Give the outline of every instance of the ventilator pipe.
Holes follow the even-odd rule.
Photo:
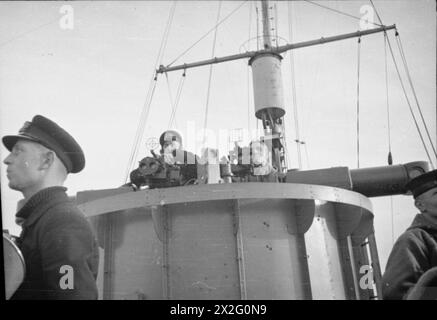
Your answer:
[[[404,187],[410,180],[419,175],[429,171],[429,162],[421,161],[416,162],[411,162],[406,164],[376,167],[369,168],[355,169],[350,170],[350,174],[352,185],[352,190],[360,193],[368,197],[387,196],[392,195],[407,194],[408,190]]]

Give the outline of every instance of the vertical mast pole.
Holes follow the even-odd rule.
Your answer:
[[[286,155],[283,127],[284,116],[285,112],[284,105],[281,66],[282,57],[279,53],[271,52],[258,52],[250,59],[249,64],[252,68],[254,94],[255,116],[262,121],[265,135],[262,139],[271,148],[272,164],[281,172],[286,171],[285,154]],[[271,24],[272,26],[269,5],[269,0],[261,0],[261,14],[263,30],[262,38],[264,50],[268,50],[272,49]]]
[[[263,41],[264,49],[270,49],[271,47],[271,24],[269,10],[269,1],[267,0],[263,0],[261,1],[262,13],[263,34]]]

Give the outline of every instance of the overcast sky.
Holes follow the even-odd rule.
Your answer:
[[[167,21],[173,1],[102,2],[1,2],[0,6],[0,135],[15,134],[24,122],[39,114],[49,117],[70,132],[82,146],[87,162],[85,170],[67,180],[70,195],[82,190],[115,188],[123,184],[139,118],[143,108]],[[340,166],[357,167],[356,101],[357,97],[357,39],[294,50],[296,93],[301,138],[307,145],[302,150],[303,170]],[[427,125],[436,145],[436,13],[434,0],[402,1],[376,1],[375,5],[385,25],[397,24],[407,61]],[[360,72],[360,167],[387,165],[388,142],[383,33],[362,37]],[[207,127],[217,134],[221,130],[256,128],[250,74],[246,59],[213,66]],[[287,2],[271,2],[277,5],[277,15],[273,23],[282,45],[289,40],[289,21],[293,29],[292,41],[297,42],[357,31],[360,27],[360,21],[302,1],[291,3],[292,16],[289,20]],[[162,62],[165,66],[173,61],[213,27],[217,18],[218,1],[184,1],[177,4]],[[395,164],[421,160],[428,160],[408,108],[390,54],[388,60],[391,146]],[[393,240],[411,223],[416,211],[409,196],[394,196],[392,212],[390,197],[373,199],[376,235],[381,263],[384,268]],[[257,42],[248,40],[257,36],[255,2],[248,1],[218,28],[215,56],[223,56],[255,49]],[[184,135],[189,125],[194,125],[197,133],[203,126],[206,106],[209,67],[188,70],[175,119],[176,128]],[[148,154],[146,143],[167,128],[171,113],[170,95],[174,100],[182,72],[173,72],[166,76],[159,76],[137,161]],[[291,88],[290,56],[288,52],[282,61],[289,168],[298,168]],[[8,188],[5,167],[2,163],[1,169],[2,225],[16,235],[20,232],[14,221],[16,203],[22,195]],[[211,58],[214,32],[212,32],[173,64],[187,63]],[[362,17],[370,1],[323,1],[316,2],[357,17]],[[221,4],[220,18],[224,18],[244,2],[226,1]],[[389,31],[389,37],[406,85],[406,80],[393,31]],[[73,10],[74,24],[70,30],[66,21],[66,12],[60,9],[67,3]],[[7,151],[2,145],[0,152],[2,160],[7,156]],[[414,101],[409,90],[410,101]]]

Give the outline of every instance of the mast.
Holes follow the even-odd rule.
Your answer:
[[[231,61],[243,59],[251,58],[260,53],[264,52],[277,53],[279,54],[291,50],[307,47],[324,44],[336,41],[346,40],[347,39],[361,37],[381,32],[385,32],[389,30],[396,29],[396,25],[392,25],[388,26],[384,26],[376,28],[360,31],[328,37],[320,37],[322,38],[280,46],[276,47],[276,46],[270,48],[257,51],[250,51],[243,53],[231,55],[223,57],[216,57],[209,59],[196,62],[183,64],[174,66],[168,65],[169,66],[160,65],[156,72],[156,73],[160,74],[180,70],[186,70],[192,68]]]
[[[260,138],[270,147],[272,158],[272,164],[277,168],[279,172],[286,172],[285,153],[286,155],[283,127],[283,116],[285,115],[281,66],[282,57],[279,53],[271,52],[259,52],[248,61],[252,69],[254,97],[255,111],[255,116],[262,121],[264,132],[264,137]],[[266,50],[271,48],[271,35],[270,33],[271,27],[270,23],[271,19],[269,11],[269,0],[261,0],[262,9],[263,31],[263,46]]]
[[[255,112],[255,116],[262,121],[264,132],[264,137],[260,137],[270,148],[272,155],[272,164],[277,168],[279,172],[285,173],[287,170],[285,158],[286,154],[285,145],[284,131],[283,127],[285,111],[281,70],[281,62],[282,58],[281,54],[290,50],[358,37],[386,31],[392,29],[396,29],[395,25],[387,26],[366,30],[318,39],[292,44],[288,44],[281,46],[272,46],[271,27],[271,19],[269,5],[269,0],[261,0],[261,6],[262,12],[261,16],[263,29],[262,40],[262,50],[253,51],[200,61],[191,63],[174,66],[166,66],[160,65],[155,74],[163,73],[230,61],[249,58],[249,64],[252,69]]]
[[[262,14],[263,34],[263,46],[266,50],[271,48],[271,38],[270,34],[271,28],[269,10],[269,4],[268,0],[263,0],[261,1],[262,9]]]

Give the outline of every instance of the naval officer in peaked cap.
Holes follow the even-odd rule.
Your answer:
[[[16,214],[16,221],[23,228],[17,243],[22,252],[26,267],[25,279],[11,299],[39,299],[97,299],[97,291],[96,280],[99,260],[97,243],[91,226],[84,216],[66,194],[67,189],[63,186],[68,174],[81,172],[85,165],[85,158],[82,149],[72,136],[52,120],[37,114],[30,122],[26,122],[17,135],[9,135],[2,138],[3,145],[11,152],[3,161],[7,168],[7,176],[10,188],[23,193],[24,203]]]
[[[419,176],[411,180],[406,186],[413,196],[415,201],[415,205],[420,212],[415,217],[411,225],[397,240],[390,254],[382,281],[383,299],[437,299],[437,169]]]

